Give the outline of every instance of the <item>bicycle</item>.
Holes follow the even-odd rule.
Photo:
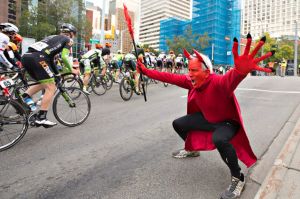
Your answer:
[[[145,91],[146,93],[147,89],[148,82],[145,76],[144,75],[142,81],[139,81],[138,90],[136,90],[136,82],[134,78],[134,73],[133,71],[128,69],[124,77],[121,81],[119,86],[119,90],[121,98],[125,101],[126,101],[130,100],[134,92],[138,95],[140,95],[139,91],[141,91],[142,96],[143,95],[142,90],[142,83],[144,83]]]
[[[0,98],[0,152],[13,146],[23,138],[27,131],[29,126],[32,127],[38,127],[35,122],[37,116],[37,112],[31,112],[30,107],[24,102],[22,96],[21,98],[22,91],[31,86],[39,84],[38,82],[28,84],[22,79],[23,85],[17,85],[12,79],[8,78],[0,81],[0,88],[3,94]],[[69,127],[74,127],[79,125],[86,121],[90,113],[91,105],[89,97],[80,88],[72,87],[64,87],[60,81],[57,85],[57,91],[54,97],[53,103],[52,105],[53,113],[58,122]],[[22,78],[21,72],[18,77]],[[13,131],[8,129],[12,126]]]
[[[3,79],[0,82],[0,87],[2,91],[2,95],[0,97],[0,151],[3,151],[12,147],[22,139],[26,133],[28,128],[28,113],[18,101],[10,97],[8,87],[13,86],[14,82],[12,79],[7,80]]]

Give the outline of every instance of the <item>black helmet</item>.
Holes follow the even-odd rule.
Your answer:
[[[74,32],[72,33],[76,34],[77,30],[72,24],[67,23],[63,23],[61,26],[61,32]]]

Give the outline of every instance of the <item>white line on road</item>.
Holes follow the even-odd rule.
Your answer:
[[[258,89],[242,88],[237,88],[237,90],[247,91],[251,91],[264,92],[274,93],[287,94],[300,94],[300,91],[278,91],[268,90]],[[188,95],[185,95],[181,96],[181,98],[186,98],[187,96]]]
[[[268,90],[258,89],[242,88],[237,88],[237,90],[253,91],[264,92],[275,93],[290,94],[300,94],[300,91],[278,91]]]

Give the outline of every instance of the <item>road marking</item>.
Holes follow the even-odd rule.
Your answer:
[[[268,90],[258,89],[242,88],[237,88],[237,90],[252,91],[264,92],[275,93],[290,94],[300,94],[300,91],[278,91]]]
[[[300,91],[278,91],[268,90],[258,89],[242,88],[237,88],[237,90],[246,91],[250,91],[265,92],[273,93],[288,94],[300,94]],[[187,96],[188,95],[185,95],[181,96],[181,98],[186,98]]]

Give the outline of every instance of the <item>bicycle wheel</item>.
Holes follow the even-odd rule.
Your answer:
[[[93,75],[90,81],[91,81],[91,86],[90,86],[93,92],[97,95],[101,95],[105,94],[107,89],[107,85],[104,79],[100,76],[101,77],[95,77],[97,76]]]
[[[53,102],[53,113],[56,119],[62,124],[66,126],[71,127],[77,126],[83,123],[88,117],[90,113],[91,105],[89,97],[80,89],[75,87],[69,87],[64,89],[67,91],[63,92],[63,93],[59,91],[55,96]],[[69,99],[74,102],[74,106],[70,106],[70,100],[69,102],[63,97],[67,95],[71,98]]]
[[[106,82],[107,88],[105,89],[110,90],[112,88],[113,82],[113,78],[111,74],[110,73],[106,73],[105,78],[104,78]]]
[[[23,138],[27,131],[28,127],[27,117],[28,117],[24,108],[15,100],[7,100],[5,97],[1,96],[0,101],[0,151],[6,150],[7,149],[13,146],[17,143]]]
[[[62,79],[62,83],[64,87],[75,87],[80,88],[82,89],[83,87],[83,83],[81,79],[75,76],[69,76],[65,77]]]
[[[119,86],[119,90],[121,98],[125,101],[131,100],[129,99],[132,97],[133,93],[133,88],[131,86],[130,79],[128,77],[124,77],[121,81]]]

